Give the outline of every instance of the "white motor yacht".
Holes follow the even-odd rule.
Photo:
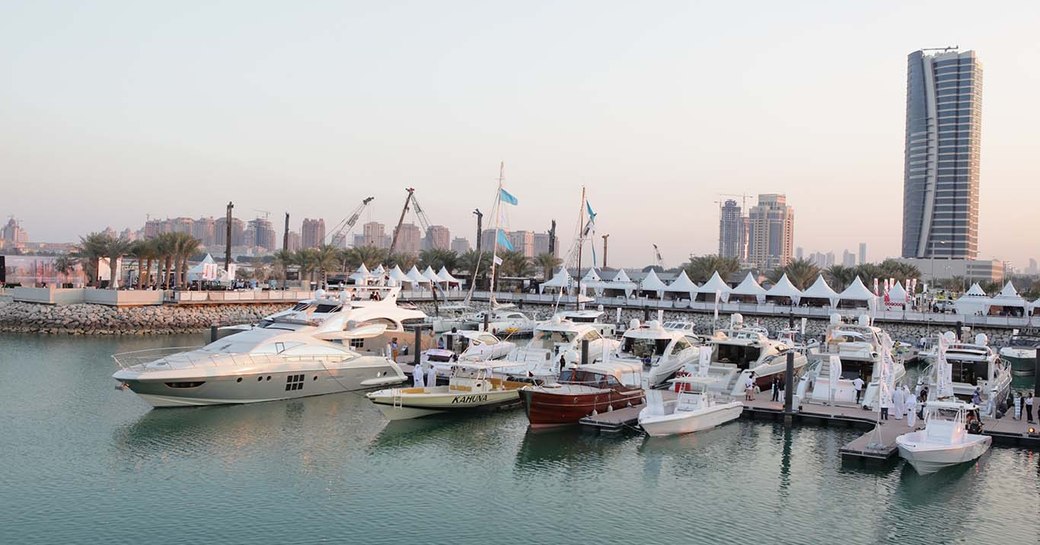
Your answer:
[[[391,420],[411,419],[441,413],[469,412],[520,405],[519,390],[530,383],[504,380],[494,376],[494,369],[502,364],[495,362],[460,362],[452,365],[448,384],[441,386],[391,388],[365,394],[367,398],[375,404],[385,416]]]
[[[516,349],[516,344],[509,341],[503,341],[491,333],[475,331],[460,331],[452,333],[441,334],[445,348],[432,348],[423,353],[423,360],[432,364],[436,369],[439,376],[449,377],[451,373],[453,362],[475,362],[500,360],[505,358]]]
[[[709,341],[712,351],[711,362],[708,373],[712,380],[709,389],[734,396],[743,396],[748,377],[753,377],[754,384],[760,390],[770,390],[773,378],[777,375],[783,376],[786,371],[786,361],[788,353],[793,354],[795,378],[799,377],[806,367],[808,360],[806,356],[793,350],[782,342],[770,339],[764,329],[756,327],[744,327],[739,313],[731,317],[731,327],[717,331]],[[694,374],[693,370],[687,366],[687,372]]]
[[[277,315],[250,329],[224,337],[202,347],[149,350],[113,355],[121,369],[112,376],[124,388],[128,388],[156,407],[169,407],[261,402],[378,387],[405,381],[406,376],[387,351],[388,336],[405,336],[405,322],[421,322],[426,316],[420,311],[401,308],[397,304],[398,288],[380,288],[380,298],[359,301],[319,299],[302,303],[302,309]]]
[[[653,388],[663,383],[687,365],[697,361],[699,353],[696,337],[692,338],[682,332],[663,328],[659,322],[653,320],[641,325],[638,320],[633,320],[624,333],[621,342],[616,352],[611,355],[611,360],[616,360],[641,363],[644,368],[644,388]]]
[[[992,438],[980,433],[968,433],[966,426],[972,418],[977,421],[979,408],[973,404],[957,401],[929,401],[924,404],[925,422],[925,429],[901,435],[895,439],[901,457],[907,460],[920,475],[933,473],[947,467],[975,460],[987,451],[991,445]]]
[[[957,342],[953,333],[944,334],[951,341],[945,351],[945,358],[950,367],[953,395],[964,401],[970,401],[978,388],[982,403],[980,407],[982,416],[993,417],[999,402],[1006,399],[1010,390],[1012,378],[1010,366],[1005,362],[1001,361],[997,353],[988,343],[988,338],[984,333],[976,335],[973,343]],[[922,375],[930,378],[929,388],[932,393],[937,391],[935,364],[923,371]]]
[[[833,314],[826,332],[825,341],[810,351],[811,366],[803,380],[810,380],[814,386],[807,394],[807,399],[820,403],[829,402],[852,404],[856,402],[856,394],[853,382],[857,378],[862,378],[865,384],[859,405],[876,410],[879,398],[881,362],[883,346],[893,346],[893,342],[887,333],[880,328],[870,325],[869,316],[861,316],[858,324],[843,324],[839,315]],[[892,371],[892,383],[899,383],[907,373],[902,360],[893,360]],[[838,379],[831,385],[831,356],[838,357]]]
[[[524,313],[520,311],[513,304],[504,304],[489,310],[481,311],[464,321],[462,329],[480,331],[487,331],[499,336],[522,335],[531,334],[536,322]]]
[[[1014,330],[1008,345],[1000,349],[999,354],[1000,358],[1008,363],[1014,375],[1025,376],[1031,376],[1035,374],[1037,358],[1037,351],[1040,347],[1040,329],[1034,328],[1028,328],[1020,330]]]
[[[649,436],[655,437],[684,434],[710,429],[737,419],[743,411],[743,405],[740,401],[718,402],[708,387],[714,380],[696,376],[684,376],[671,380],[680,388],[676,399],[664,401],[660,391],[647,391],[647,405],[639,412],[638,423]]]
[[[495,371],[516,377],[524,377],[540,379],[549,379],[558,375],[562,367],[581,364],[582,341],[588,341],[589,363],[602,361],[617,349],[619,342],[603,336],[594,323],[575,323],[555,316],[548,321],[538,324],[534,330],[532,338],[526,345],[518,347],[503,360],[514,365]]]

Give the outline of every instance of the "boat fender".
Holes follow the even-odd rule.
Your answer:
[[[612,412],[614,410],[612,406],[613,405],[608,405],[607,410],[607,412]]]

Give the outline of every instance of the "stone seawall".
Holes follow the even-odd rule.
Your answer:
[[[212,325],[227,325],[256,322],[264,316],[289,308],[290,303],[190,306],[176,306],[172,305],[116,308],[101,305],[83,304],[56,306],[27,303],[0,303],[0,332],[88,335],[120,335],[171,334],[206,331]]]
[[[923,337],[932,336],[941,331],[952,331],[956,327],[947,325],[927,325],[878,320],[875,325],[885,330],[895,340],[907,342],[915,342]],[[711,331],[713,323],[713,314],[688,310],[664,310],[664,321],[682,321],[696,324],[699,332],[707,333]],[[745,324],[759,324],[774,333],[789,327],[789,320],[787,316],[744,316]],[[990,345],[1004,345],[1009,341],[1012,330],[1008,328],[974,327],[971,334],[983,333],[988,336]],[[525,303],[521,310],[536,319],[547,319],[552,315],[553,307],[548,305]],[[822,338],[826,331],[829,321],[825,319],[808,319],[806,327],[806,335],[811,338]],[[640,309],[623,309],[621,315],[621,323],[628,324],[634,319],[642,321],[645,313]],[[427,302],[416,302],[416,306],[428,314],[434,314],[434,304]],[[604,320],[614,322],[616,315],[616,308],[604,307]],[[730,316],[726,314],[720,314],[717,326],[724,327],[729,324]],[[649,310],[649,320],[657,320],[657,310]],[[795,318],[795,327],[800,327],[800,319]]]

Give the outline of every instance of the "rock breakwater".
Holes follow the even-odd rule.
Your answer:
[[[115,308],[101,305],[83,304],[56,306],[27,303],[0,303],[0,332],[87,335],[121,335],[172,334],[206,331],[211,325],[227,325],[256,322],[264,316],[289,308],[287,303],[209,305],[205,306],[171,305]]]

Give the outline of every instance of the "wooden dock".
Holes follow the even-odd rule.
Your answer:
[[[607,433],[616,433],[626,429],[631,429],[637,426],[639,412],[645,407],[644,403],[636,406],[631,406],[604,412],[595,415],[591,415],[581,419],[580,424],[588,428]]]

